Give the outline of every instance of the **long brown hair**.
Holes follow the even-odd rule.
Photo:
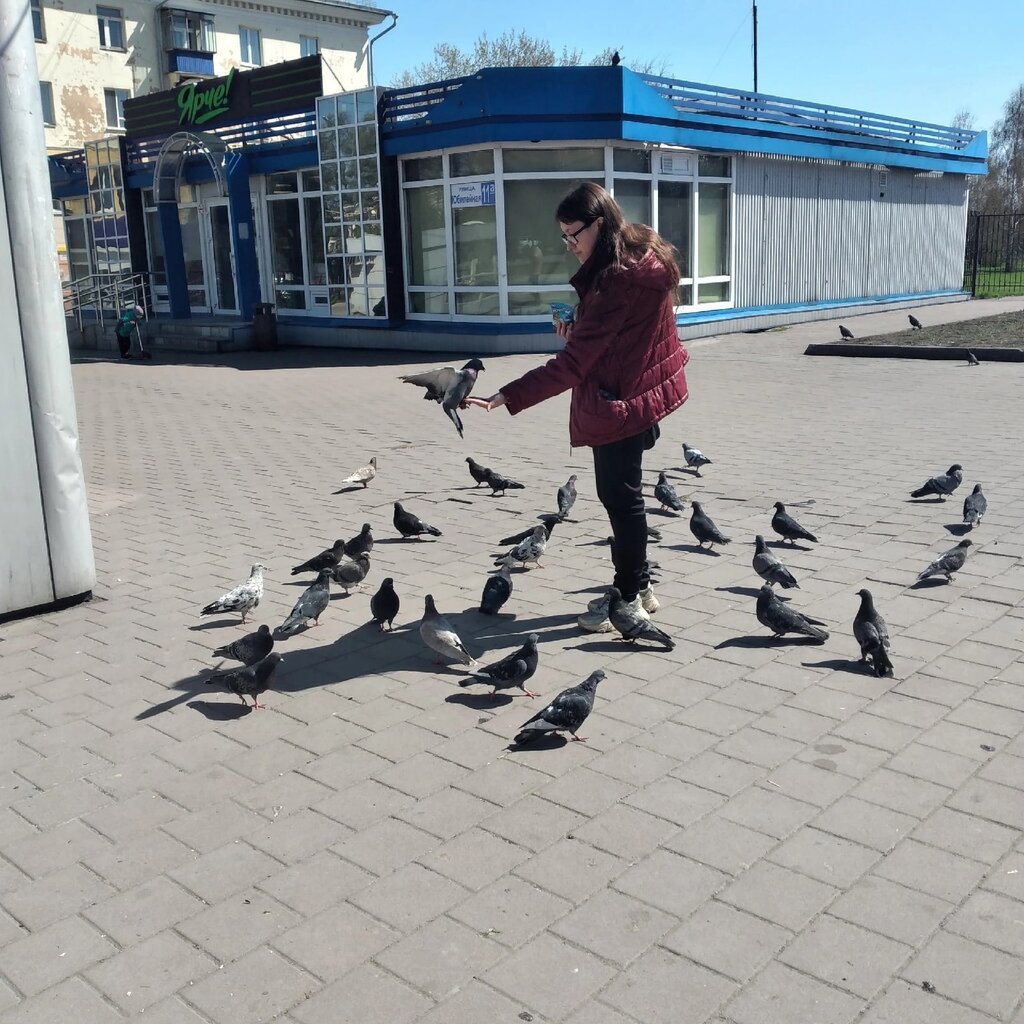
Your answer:
[[[626,221],[621,208],[612,196],[601,186],[591,182],[584,182],[569,193],[560,203],[556,211],[556,220],[568,225],[576,221],[591,222],[602,217],[594,250],[585,265],[584,283],[587,290],[599,290],[602,283],[609,274],[636,263],[650,250],[671,273],[674,289],[680,277],[678,253],[674,246],[647,225]]]

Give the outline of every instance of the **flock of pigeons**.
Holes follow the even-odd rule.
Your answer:
[[[980,365],[980,361],[975,353],[969,350],[965,349],[963,354],[967,361],[968,366],[976,366]],[[852,331],[844,325],[838,325],[840,336],[843,340],[856,340],[856,337]],[[908,319],[912,331],[924,329],[924,325],[917,317],[912,314],[908,314]]]
[[[360,532],[349,540],[340,540],[292,569],[292,575],[316,573],[315,581],[299,596],[290,614],[272,631],[267,625],[213,652],[214,656],[241,662],[242,668],[211,673],[206,683],[221,686],[260,709],[259,696],[271,687],[282,656],[274,650],[275,642],[289,638],[311,621],[315,626],[330,603],[332,582],[347,593],[367,579],[374,540],[370,523],[364,523]],[[489,684],[493,694],[514,688],[531,699],[540,695],[525,686],[539,668],[538,633],[531,634],[522,647],[492,665],[479,666],[449,620],[437,609],[433,595],[426,594],[419,635],[439,661],[453,661],[474,670],[460,685]],[[540,524],[498,542],[511,547],[494,562],[498,570],[486,579],[479,612],[494,616],[509,600],[513,591],[512,567],[538,566],[556,526],[565,521],[577,498],[575,474],[556,491],[557,512],[539,515]],[[830,637],[826,624],[795,609],[775,591],[799,588],[798,580],[758,534],[754,541],[753,569],[764,582],[757,594],[756,617],[777,638],[793,632],[821,643]],[[565,690],[523,725],[513,742],[521,745],[547,733],[566,731],[579,740],[578,730],[592,709],[597,685],[606,675],[598,669],[579,685]],[[458,371],[450,366],[399,379],[426,389],[424,397],[438,403],[462,437],[465,430],[458,414],[484,366],[475,358]],[[862,658],[879,677],[893,673],[888,629],[867,588],[857,592],[861,602],[852,626]],[[609,626],[626,641],[651,640],[673,650],[673,639],[625,600],[615,586],[607,589]],[[203,608],[202,615],[238,612],[244,622],[263,597],[265,565],[256,563],[246,581]],[[387,577],[370,599],[370,612],[379,629],[391,629],[401,607],[393,578]],[[732,543],[697,501],[692,501],[689,528],[701,548]],[[967,538],[932,561],[917,577],[944,576],[948,582],[965,563],[972,542]],[[777,502],[770,526],[783,544],[819,540]],[[962,466],[955,464],[910,493],[913,498],[936,496],[942,501],[963,483]],[[394,501],[393,525],[403,539],[443,536],[440,531]],[[524,485],[467,457],[466,464],[477,487],[488,485],[495,496]],[[963,503],[963,522],[969,530],[979,525],[988,508],[980,483]],[[662,470],[653,491],[661,509],[679,513],[686,507]],[[366,487],[377,475],[376,457],[343,480],[343,484]],[[685,442],[682,446],[686,466],[696,474],[713,460]],[[660,540],[660,531],[649,526],[650,538]]]

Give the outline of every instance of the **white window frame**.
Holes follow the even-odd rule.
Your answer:
[[[40,80],[39,84],[40,88],[40,97],[42,112],[42,117],[44,125],[48,127],[52,127],[56,126],[55,108],[53,96],[52,82]]]
[[[319,38],[314,36],[300,35],[299,37],[300,57],[305,57],[315,55],[320,53],[320,42]],[[312,48],[309,47],[312,43]]]
[[[97,4],[96,11],[99,35],[99,44],[101,49],[112,50],[120,52],[126,52],[127,46],[127,37],[125,20],[123,11],[118,8]],[[120,25],[121,45],[115,45],[110,39],[110,27],[113,23]]]
[[[131,91],[126,89],[110,88],[103,89],[106,124],[109,131],[123,131],[125,126],[124,113],[124,102],[131,98]],[[111,119],[111,102],[113,102],[114,119]]]
[[[262,67],[262,45],[261,30],[247,26],[239,25],[240,62],[244,65],[252,67]],[[254,50],[256,59],[252,59]]]

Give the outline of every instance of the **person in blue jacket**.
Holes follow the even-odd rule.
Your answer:
[[[120,353],[121,359],[131,359],[131,336],[136,327],[137,321],[144,318],[145,313],[141,306],[136,305],[132,307],[126,307],[122,312],[115,326],[115,335]]]

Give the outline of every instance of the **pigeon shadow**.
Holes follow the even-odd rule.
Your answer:
[[[722,553],[711,547],[704,548],[697,544],[677,544],[667,546],[672,550],[677,550],[686,551],[694,553],[699,553],[716,557],[721,557]]]
[[[828,669],[836,671],[845,671],[863,675],[867,674],[874,675],[875,673],[867,663],[852,659],[833,658],[815,662],[805,662],[801,663],[803,667]]]
[[[590,653],[620,653],[628,651],[658,653],[669,650],[663,642],[654,639],[640,638],[633,643],[620,638],[615,640],[593,641],[578,645],[576,649]]]
[[[963,523],[956,523],[952,524],[944,524],[944,528],[953,535],[960,537],[967,535],[972,531],[972,527],[970,525]]]
[[[743,596],[753,597],[755,598],[759,596],[759,588],[736,586],[730,586],[728,587],[716,587],[715,590],[721,592],[726,592]]]
[[[488,692],[485,693],[458,693],[452,694],[445,698],[446,703],[464,706],[473,710],[490,710],[503,707],[513,703],[515,698],[509,695],[498,693],[493,695]],[[480,685],[485,686],[489,684],[481,681]]]
[[[934,504],[945,503],[945,499],[939,496],[932,498],[910,498],[906,499],[906,503],[915,504]]]
[[[556,749],[567,746],[570,740],[558,733],[547,733],[525,743],[518,744],[513,741],[506,749],[510,751],[525,753]]]
[[[375,545],[386,544],[400,544],[417,542],[421,542],[428,538],[423,538],[413,537],[409,538],[401,537],[385,537],[380,539],[375,538]],[[436,537],[430,537],[430,541],[437,541]]]
[[[814,549],[808,546],[786,541],[781,539],[779,540],[771,540],[766,542],[766,546],[778,548],[782,550],[805,551],[810,551]]]
[[[676,519],[681,517],[681,513],[677,511],[665,510],[666,509],[646,507],[645,512],[647,516],[657,515],[663,518],[672,519]]]
[[[362,491],[367,489],[359,485],[351,485],[332,492],[332,495],[346,494],[355,491]]]
[[[942,576],[931,576],[922,580],[918,580],[908,588],[913,590],[944,586],[950,585],[951,581]]]
[[[212,672],[217,670],[211,669],[199,674],[195,674],[174,684],[182,692],[176,696],[142,711],[135,716],[135,721],[142,721],[172,710],[179,705],[188,701],[202,693],[209,692],[206,688],[206,680]]]
[[[219,703],[203,700],[195,700],[190,702],[188,706],[204,715],[210,721],[228,721],[237,720],[246,716],[256,710],[253,705],[246,704],[244,708],[240,702],[228,703]]]
[[[770,636],[748,635],[728,639],[717,645],[714,649],[718,650],[730,648],[755,649],[761,649],[776,648],[784,646],[793,646],[818,645],[822,642],[812,637],[795,636],[791,638],[787,636],[780,637]]]
[[[203,631],[231,626],[241,626],[250,627],[252,623],[242,623],[240,619],[233,618],[229,619],[225,618],[204,622],[188,627],[190,631]]]

